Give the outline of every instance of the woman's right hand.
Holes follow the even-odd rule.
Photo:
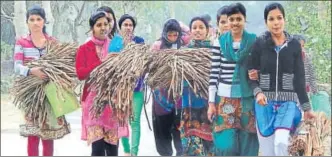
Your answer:
[[[213,120],[213,118],[216,114],[216,107],[214,103],[209,103],[208,111],[206,112],[208,112],[207,115],[210,122],[214,121]]]
[[[256,102],[261,105],[263,106],[267,105],[267,97],[262,93],[258,93],[256,96]]]
[[[45,79],[49,77],[41,70],[44,68],[40,67],[35,67],[30,69],[30,74],[36,76],[41,79]]]
[[[252,80],[258,80],[258,71],[254,69],[248,71],[249,79]]]

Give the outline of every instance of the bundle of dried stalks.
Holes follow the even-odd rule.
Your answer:
[[[317,112],[319,113],[315,113],[316,117],[315,119],[301,122],[296,131],[294,135],[292,136],[288,150],[290,155],[295,156],[331,156],[331,119],[328,118],[324,112]]]
[[[139,78],[144,74],[147,68],[150,58],[147,52],[150,46],[139,44],[131,44],[130,42],[120,54],[107,59],[100,65],[91,72],[90,77],[87,83],[91,84],[91,87],[94,87],[97,92],[97,95],[94,101],[94,104],[91,110],[92,114],[96,116],[100,115],[107,104],[110,104],[118,117],[121,124],[126,121],[129,115],[131,115],[131,106],[133,91]]]
[[[109,58],[105,61],[92,72],[88,81],[97,91],[97,95],[91,112],[96,116],[100,115],[107,104],[111,104],[111,106],[120,120],[120,123],[126,121],[132,114],[132,95],[137,82],[143,75],[148,74],[146,82],[152,89],[163,88],[169,88],[168,92],[174,96],[174,98],[181,96],[184,82],[186,81],[196,94],[206,98],[208,95],[208,86],[210,67],[210,58],[209,49],[184,49],[174,50],[170,49],[155,51],[151,51],[149,45],[133,44],[129,43],[119,55]]]
[[[147,84],[153,89],[164,88],[168,88],[168,95],[172,95],[175,99],[182,95],[184,84],[186,82],[196,95],[199,95],[205,98],[209,97],[208,96],[208,87],[209,83],[210,63],[211,56],[210,55],[210,50],[206,48],[202,48],[196,49],[187,48],[185,49],[180,49],[176,50],[172,49],[168,49],[156,51],[154,51],[152,57],[153,59],[150,65],[149,74],[147,81]]]
[[[46,49],[47,53],[37,60],[32,60],[26,64],[29,68],[38,67],[43,67],[42,71],[46,73],[49,79],[45,80],[40,79],[35,76],[31,75],[26,77],[21,76],[16,79],[12,92],[14,96],[14,103],[17,107],[25,112],[26,116],[33,119],[38,119],[41,123],[45,120],[48,114],[49,103],[46,98],[44,90],[46,84],[50,81],[56,83],[58,88],[73,90],[76,85],[75,59],[77,47],[77,44],[71,43],[60,43],[56,41],[50,41],[47,45]]]

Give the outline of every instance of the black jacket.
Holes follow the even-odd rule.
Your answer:
[[[302,110],[306,111],[312,109],[306,92],[305,78],[304,65],[301,52],[301,48],[300,43],[291,36],[286,32],[284,32],[286,36],[287,40],[281,47],[281,48],[277,54],[275,43],[274,43],[270,32],[266,32],[257,39],[252,48],[252,52],[248,59],[248,69],[254,69],[259,70],[259,81],[250,80],[250,84],[256,96],[259,92],[263,92],[267,96],[268,100],[285,101],[295,101],[299,100]]]

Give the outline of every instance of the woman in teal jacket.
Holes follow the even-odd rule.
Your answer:
[[[123,145],[125,153],[137,156],[140,139],[140,117],[143,105],[144,105],[143,79],[143,77],[142,77],[138,80],[135,90],[134,88],[133,101],[133,118],[130,122],[130,123],[132,130],[132,145],[130,149],[129,139],[127,137],[123,137],[122,136],[121,141]],[[119,23],[120,33],[115,35],[111,42],[110,41],[109,49],[109,53],[119,53],[129,42],[133,42],[137,44],[144,44],[144,39],[140,37],[132,35],[134,34],[134,30],[136,26],[136,22],[133,17],[127,14],[125,14],[119,19]]]

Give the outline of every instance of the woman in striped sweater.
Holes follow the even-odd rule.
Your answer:
[[[305,73],[306,87],[306,91],[308,92],[317,93],[318,91],[316,81],[315,71],[310,54],[307,54],[304,47],[306,41],[303,35],[296,34],[296,35],[292,36],[300,42],[302,50],[302,56],[304,63]]]
[[[47,75],[44,73],[40,67],[29,68],[24,64],[32,60],[36,60],[46,53],[46,45],[48,40],[56,40],[47,34],[45,25],[46,17],[44,9],[38,6],[34,6],[29,8],[26,15],[26,21],[29,29],[29,33],[28,35],[17,40],[15,45],[14,58],[15,63],[14,64],[15,73],[22,76],[26,77],[30,75],[37,77],[41,79],[47,79]],[[43,150],[43,156],[53,156],[53,152],[54,142],[53,140],[61,138],[70,133],[69,126],[65,123],[65,118],[64,116],[57,118],[50,116],[47,119],[45,123],[38,123],[40,120],[36,117],[28,117],[24,112],[25,124],[20,125],[20,134],[23,136],[28,137],[28,156],[39,156],[39,145],[40,139],[42,140]],[[58,123],[52,125],[51,121],[57,121]]]
[[[215,151],[215,155],[222,156],[224,155],[229,156],[241,155],[240,156],[258,156],[258,143],[255,125],[255,119],[253,113],[253,108],[254,98],[248,83],[247,70],[244,62],[249,54],[250,47],[256,39],[256,35],[248,32],[244,29],[246,14],[245,8],[241,3],[236,3],[229,6],[227,13],[228,24],[229,24],[231,31],[225,33],[219,38],[220,48],[221,52],[217,51],[213,51],[209,88],[209,103],[208,116],[209,120],[213,122],[213,135]]]

